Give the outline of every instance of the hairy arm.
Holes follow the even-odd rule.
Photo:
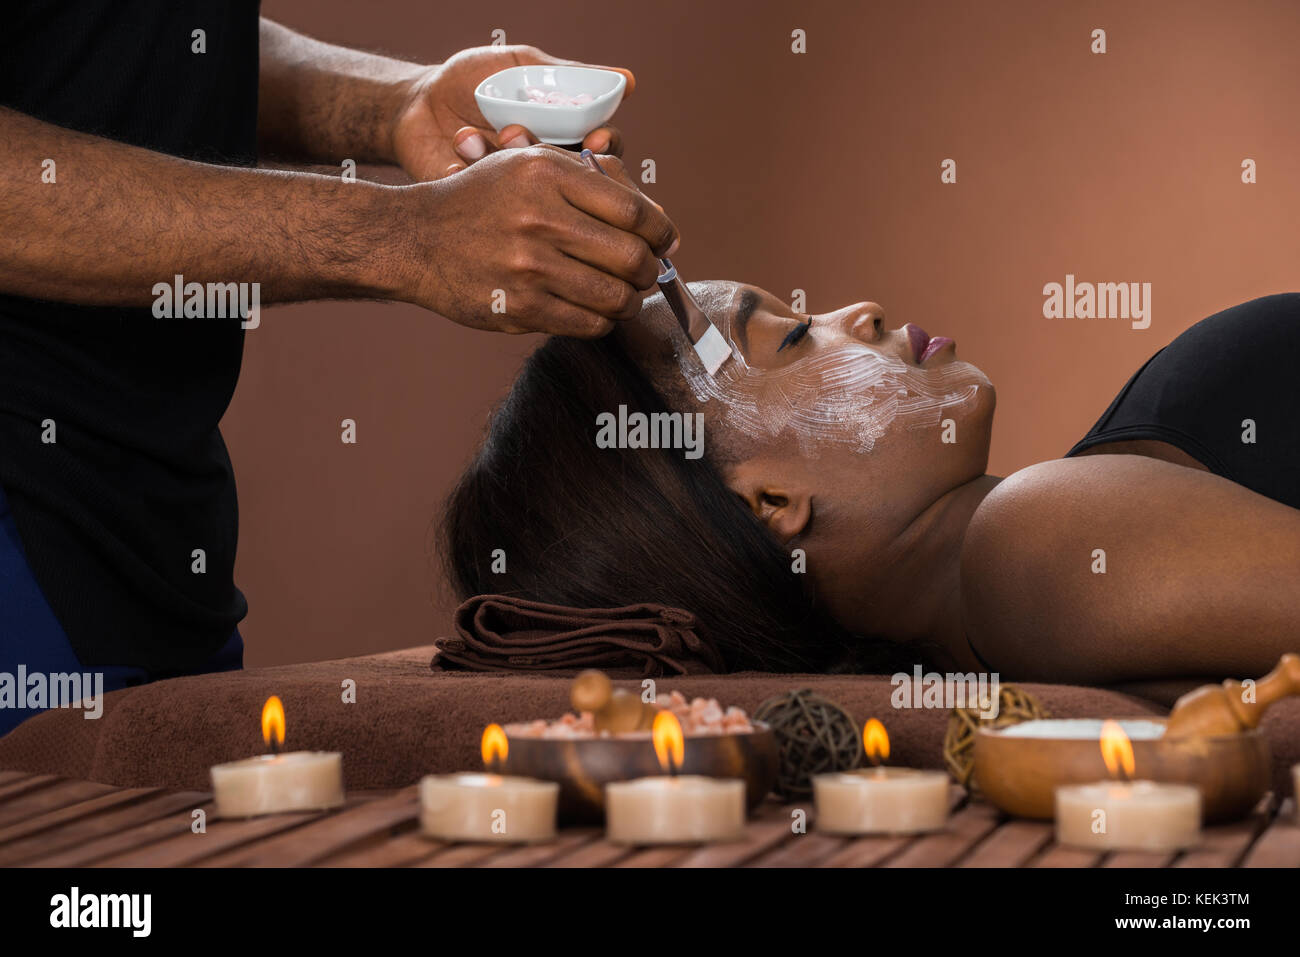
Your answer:
[[[260,149],[281,159],[335,163],[349,158],[359,162],[396,163],[392,136],[396,119],[416,91],[418,82],[429,75],[431,67],[340,47],[309,38],[263,17],[260,22],[260,57],[258,127]]]
[[[403,189],[315,175],[203,164],[72,131],[0,107],[0,166],[5,172],[5,188],[0,191],[0,292],[95,305],[148,305],[154,300],[152,285],[182,272],[187,281],[259,282],[263,302],[330,297],[400,297],[405,279],[399,268],[400,231],[393,229],[394,199]],[[55,159],[56,182],[42,182],[43,159]]]
[[[626,184],[619,161],[608,157],[620,180],[595,175],[570,154],[551,146],[496,152],[460,173],[432,183],[395,187],[306,173],[218,166],[194,162],[54,126],[15,111],[0,109],[0,166],[6,186],[0,192],[0,292],[87,305],[142,306],[154,302],[154,285],[182,274],[187,282],[259,282],[261,303],[322,298],[380,298],[413,302],[467,326],[513,332],[540,330],[562,335],[595,336],[609,332],[613,318],[633,318],[640,310],[640,291],[653,285],[658,260],[675,241],[676,230],[659,208]],[[56,181],[41,182],[44,159],[56,160]]]
[[[1258,676],[1269,670],[1282,652],[1300,650],[1300,512],[1212,474],[1141,456],[1100,455],[1041,463],[1009,477],[982,503],[968,531],[962,559],[963,596],[971,641],[994,665],[1022,679],[1100,684],[1159,680]],[[1105,573],[1099,573],[1097,549],[1104,550]]]

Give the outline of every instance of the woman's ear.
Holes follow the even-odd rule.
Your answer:
[[[787,542],[806,530],[812,518],[811,489],[798,482],[774,480],[775,471],[769,464],[754,459],[731,466],[727,471],[725,480],[728,487],[742,497],[754,513],[780,541]]]

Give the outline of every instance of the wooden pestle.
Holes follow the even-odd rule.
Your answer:
[[[614,688],[608,676],[599,670],[591,669],[580,673],[575,679],[571,689],[570,699],[573,707],[580,712],[588,711],[593,713],[596,730],[614,733],[651,729],[658,708],[641,700],[640,696],[626,689]]]
[[[1264,711],[1276,701],[1286,696],[1300,694],[1300,655],[1287,653],[1282,655],[1277,666],[1267,675],[1254,683],[1254,701],[1244,701],[1243,682],[1228,678],[1220,685],[1207,685],[1187,693],[1176,701],[1167,720],[1165,738],[1235,734],[1258,725]]]

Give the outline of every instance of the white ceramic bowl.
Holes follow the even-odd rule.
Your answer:
[[[486,78],[475,90],[476,101],[486,120],[498,131],[512,124],[521,124],[543,143],[569,145],[580,143],[586,134],[606,123],[616,111],[626,90],[626,77],[621,73],[597,68],[565,66],[525,65],[508,68]],[[548,93],[556,92],[569,97],[586,94],[592,99],[579,105],[532,102],[527,92],[530,88]]]

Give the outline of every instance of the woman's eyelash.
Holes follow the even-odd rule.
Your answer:
[[[808,332],[812,324],[811,317],[807,322],[797,325],[788,332],[777,349],[778,353],[788,346],[790,346],[801,340]]]

